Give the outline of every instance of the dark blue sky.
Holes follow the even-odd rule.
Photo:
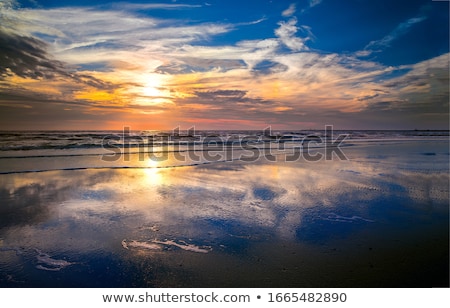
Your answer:
[[[449,52],[448,2],[424,0],[347,0],[343,1],[323,0],[311,8],[308,0],[299,1],[255,0],[165,1],[142,1],[136,0],[131,3],[161,3],[199,6],[195,8],[180,10],[157,9],[135,10],[139,14],[165,19],[173,19],[190,20],[191,23],[218,22],[235,24],[252,22],[264,18],[265,22],[249,27],[237,27],[236,30],[217,37],[209,41],[210,45],[230,44],[247,39],[261,39],[273,36],[273,31],[280,19],[280,13],[294,3],[297,9],[294,15],[300,24],[309,26],[315,37],[314,41],[307,43],[310,48],[323,52],[352,53],[363,49],[372,41],[379,40],[393,32],[399,25],[415,18],[423,18],[423,20],[398,33],[397,37],[387,46],[371,58],[387,65],[411,64]],[[38,8],[53,8],[75,6],[95,7],[109,9],[114,7],[114,2],[101,0],[35,0],[21,2],[23,7]]]

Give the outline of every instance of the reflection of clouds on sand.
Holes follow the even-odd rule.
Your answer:
[[[432,204],[436,202],[445,202],[449,200],[449,180],[447,172],[433,173],[429,173],[401,171],[395,176],[391,176],[391,180],[403,186],[408,195],[411,199],[420,201],[426,204]]]
[[[365,161],[326,161],[318,163],[306,163],[248,164],[236,162],[232,165],[240,165],[241,169],[235,170],[206,165],[195,169],[177,170],[172,172],[171,194],[165,195],[176,204],[182,205],[177,215],[192,219],[204,217],[233,220],[249,226],[266,227],[277,232],[278,236],[289,237],[302,222],[302,214],[310,208],[322,207],[324,211],[341,206],[352,207],[354,211],[351,216],[357,216],[372,220],[366,206],[375,200],[394,197],[412,199],[411,205],[422,201],[444,203],[448,198],[448,180],[444,172],[433,170],[426,172],[416,170],[418,163],[424,166],[430,162],[422,163],[424,155],[405,158],[401,145],[394,148],[396,155],[386,161],[378,161],[372,164]],[[449,165],[442,157],[442,161],[436,162],[438,169]],[[356,149],[360,158],[366,149]],[[396,163],[402,166],[401,170],[393,167],[391,163]],[[190,206],[183,211],[186,200],[190,200]],[[162,191],[167,191],[167,187],[163,187]],[[386,150],[382,146],[379,151]]]
[[[256,225],[260,227],[277,228],[283,233],[282,228],[292,229],[294,224],[299,224],[301,213],[308,208],[323,205],[332,207],[335,203],[333,199],[349,190],[354,189],[355,185],[362,186],[358,181],[343,178],[340,174],[333,173],[332,165],[311,167],[286,163],[275,165],[243,164],[243,169],[237,172],[232,170],[211,170],[204,166],[198,170],[192,169],[187,173],[182,173],[178,170],[172,172],[172,180],[177,184],[170,187],[171,193],[165,194],[168,199],[172,200],[177,213],[193,219],[197,217],[235,220],[247,225]],[[162,187],[160,192],[167,192],[167,187]],[[187,199],[190,205],[187,209],[184,205]],[[335,190],[336,195],[329,195]]]
[[[264,228],[284,239],[294,238],[296,229],[303,223],[302,216],[310,209],[320,207],[326,213],[337,206],[360,204],[351,215],[372,219],[364,205],[389,194],[429,203],[444,202],[448,199],[448,180],[442,172],[418,172],[414,170],[417,157],[409,157],[401,162],[397,155],[388,153],[374,162],[377,153],[372,152],[372,148],[355,147],[346,151],[351,156],[356,156],[360,160],[338,161],[325,161],[318,163],[299,162],[275,163],[258,162],[250,164],[239,161],[171,169],[66,171],[37,174],[10,175],[2,177],[2,198],[9,198],[12,193],[9,211],[14,214],[22,207],[28,208],[23,217],[24,222],[36,221],[18,232],[33,237],[32,233],[48,236],[53,230],[47,227],[40,228],[39,225],[47,220],[57,224],[60,232],[77,232],[83,240],[90,243],[89,232],[94,232],[108,239],[108,233],[119,225],[124,230],[133,229],[136,224],[159,223],[170,237],[172,233],[194,237],[204,237],[206,224],[198,223],[207,220],[225,220],[249,227]],[[435,156],[419,155],[421,160],[437,160]],[[394,162],[404,166],[401,170],[391,167]],[[73,226],[75,220],[78,226]]]
[[[0,176],[0,202],[3,204],[0,207],[0,227],[4,225],[10,226],[19,225],[31,225],[44,222],[61,213],[56,205],[68,200],[85,199],[105,199],[110,197],[107,191],[102,192],[95,189],[96,183],[108,180],[109,176],[105,177],[106,172],[102,171],[94,173],[84,174],[73,172],[56,171],[36,174],[32,173],[24,174],[10,174]]]
[[[389,221],[384,220],[385,211],[399,205],[408,209],[438,211],[446,204],[448,211],[448,159],[435,150],[438,155],[412,155],[397,145],[396,147],[382,147],[375,153],[376,147],[353,147],[346,150],[349,161],[326,161],[311,163],[303,161],[270,163],[263,160],[252,163],[238,161],[176,168],[143,170],[87,170],[1,175],[0,180],[0,253],[13,255],[16,247],[36,248],[75,260],[72,255],[110,253],[131,259],[151,254],[169,256],[168,251],[188,251],[198,259],[201,255],[217,257],[221,252],[245,253],[245,245],[254,242],[271,241],[276,242],[301,240],[316,236],[319,231],[324,239],[335,231],[349,237],[364,228],[376,228]],[[42,253],[27,256],[42,270],[53,271],[68,267],[68,261]]]

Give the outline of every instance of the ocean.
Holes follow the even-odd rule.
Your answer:
[[[142,131],[68,131],[0,132],[0,287],[82,287],[343,287],[449,287],[449,131],[333,131],[330,127],[324,130],[208,131],[204,130]]]

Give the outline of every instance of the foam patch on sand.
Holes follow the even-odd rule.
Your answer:
[[[357,216],[353,216],[349,217],[338,215],[334,213],[331,213],[324,217],[321,217],[321,219],[330,221],[337,222],[351,223],[360,221],[373,223],[374,221],[375,220],[371,220]]]
[[[133,240],[127,241],[125,238],[121,243],[123,248],[128,250],[133,249],[161,250],[163,250],[164,246],[174,246],[184,250],[199,253],[208,253],[213,249],[210,247],[202,247],[187,243],[183,241],[179,243],[172,240],[161,241],[157,240],[153,240],[149,242],[145,241],[139,241]]]
[[[131,248],[143,249],[154,250],[162,250],[163,247],[161,245],[150,242],[138,241],[133,240],[129,241],[128,242],[125,238],[121,243],[123,248],[124,248],[128,250]]]
[[[170,246],[174,246],[182,249],[188,251],[199,253],[207,253],[211,251],[213,249],[210,247],[201,247],[191,244],[186,243],[184,242],[181,244],[171,240],[161,241],[156,241],[156,240],[152,242],[156,243]]]
[[[40,251],[36,249],[36,251],[38,254],[36,257],[38,263],[39,263],[36,267],[37,269],[49,271],[58,271],[68,266],[75,264],[76,263],[69,262],[65,260],[52,258],[47,254]]]

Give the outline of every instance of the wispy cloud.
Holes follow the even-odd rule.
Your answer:
[[[301,13],[305,13],[305,12],[318,5],[323,2],[321,1],[323,0],[309,0],[308,2],[308,6],[306,8],[302,9]]]
[[[323,1],[321,0],[309,0],[309,7],[314,7],[318,5]]]
[[[405,35],[414,25],[419,23],[427,19],[427,16],[421,16],[411,18],[401,23],[392,31],[387,35],[381,39],[372,41],[367,44],[364,48],[364,51],[361,52],[360,55],[365,56],[370,54],[373,52],[378,52],[383,50],[391,46],[391,43],[403,35]]]
[[[201,5],[186,4],[168,3],[139,3],[119,2],[115,2],[117,3],[113,3],[109,6],[113,9],[132,10],[150,10],[155,9],[172,10],[185,9],[198,8],[203,6]]]
[[[293,51],[297,52],[303,50],[307,50],[308,48],[305,43],[313,38],[313,36],[310,27],[306,26],[297,26],[297,18],[293,17],[286,22],[282,21],[278,23],[279,28],[274,31],[276,35],[284,45]],[[300,30],[307,35],[304,37],[299,37],[295,35]]]
[[[282,16],[285,17],[290,17],[295,14],[296,10],[296,4],[294,3],[292,3],[287,9],[282,12]]]

